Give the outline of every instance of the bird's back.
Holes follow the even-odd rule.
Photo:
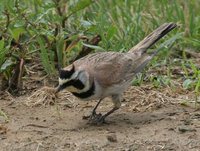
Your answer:
[[[127,81],[130,81],[135,73],[135,69],[138,65],[137,60],[138,62],[139,57],[137,57],[132,53],[109,52],[108,52],[100,52],[92,54],[91,54],[78,60],[74,63],[76,67],[77,65],[79,69],[86,70],[89,74],[91,76],[99,83],[101,87],[106,88],[107,88],[114,85],[118,85],[123,83]]]

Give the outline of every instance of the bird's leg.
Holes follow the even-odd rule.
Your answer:
[[[100,99],[92,111],[92,115],[96,115],[96,110],[100,103],[101,103],[102,99]]]
[[[105,123],[105,118],[111,114],[115,111],[119,109],[118,107],[115,107],[113,108],[105,114],[99,118],[98,117],[97,124]]]
[[[102,99],[100,99],[92,111],[91,115],[87,116],[84,116],[83,119],[87,119],[91,120],[97,117],[97,116],[101,116],[101,114],[96,114],[96,110],[100,103],[101,103]]]
[[[99,116],[94,120],[96,121],[92,121],[94,122],[92,123],[99,124],[105,123],[105,118],[111,114],[115,111],[119,109],[121,105],[121,100],[123,100],[122,96],[118,94],[119,95],[114,95],[113,94],[112,99],[114,106],[112,109],[105,114],[101,116]]]

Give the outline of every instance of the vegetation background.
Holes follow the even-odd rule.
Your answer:
[[[0,0],[0,146],[0,150],[21,150],[35,150],[39,151],[56,150],[145,150],[200,150],[200,116],[199,112],[200,106],[200,13],[200,0]],[[66,92],[61,93],[57,96],[43,88],[51,88],[58,83],[57,68],[66,66],[75,60],[90,53],[101,51],[113,51],[126,52],[155,29],[166,22],[174,22],[179,26],[163,38],[150,50],[161,49],[160,53],[155,57],[142,73],[133,78],[133,86],[125,92],[121,108],[108,119],[108,123],[101,126],[93,126],[85,123],[88,121],[81,120],[81,116],[90,113],[96,102],[82,102],[76,99],[70,94]],[[97,110],[103,114],[111,108],[112,101],[106,99]]]
[[[176,22],[180,27],[167,36],[169,40],[158,57],[154,59],[147,71],[153,69],[164,68],[159,74],[140,74],[133,82],[134,85],[139,85],[144,82],[151,82],[157,87],[165,85],[174,86],[174,79],[178,80],[179,84],[183,87],[199,93],[200,81],[199,59],[200,45],[200,29],[199,0],[153,0],[149,1],[143,0],[44,0],[0,0],[0,56],[1,90],[7,89],[12,93],[18,93],[22,88],[23,78],[28,76],[31,72],[27,65],[31,63],[36,64],[42,64],[42,69],[46,75],[55,77],[58,66],[65,66],[74,60],[94,51],[115,51],[126,52],[141,40],[149,33],[162,24],[166,22]]]

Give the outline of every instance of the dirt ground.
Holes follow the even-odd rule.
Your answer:
[[[102,125],[91,125],[87,123],[87,121],[82,119],[82,116],[89,114],[96,102],[81,102],[65,92],[61,93],[57,100],[58,104],[52,105],[27,106],[26,103],[31,94],[18,97],[14,98],[2,92],[0,96],[0,108],[6,115],[0,117],[0,151],[60,151],[75,150],[80,151],[91,150],[110,150],[139,151],[154,150],[158,151],[163,150],[197,151],[200,150],[200,112],[193,107],[192,103],[187,105],[181,105],[181,101],[185,100],[188,102],[194,100],[194,95],[184,90],[176,90],[172,91],[170,88],[155,89],[148,86],[142,86],[140,87],[132,87],[124,94],[125,100],[122,104],[121,108],[109,117],[107,119],[107,123]],[[100,106],[98,111],[104,113],[112,107],[112,103],[109,99],[105,99]],[[61,98],[65,95],[65,99]]]

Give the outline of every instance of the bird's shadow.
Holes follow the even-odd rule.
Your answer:
[[[136,129],[146,124],[151,124],[152,122],[159,121],[165,119],[167,119],[168,115],[167,114],[169,113],[165,112],[151,112],[137,113],[129,112],[125,112],[123,113],[116,113],[106,119],[106,123],[98,124],[91,124],[86,120],[80,120],[77,124],[75,129],[79,129],[80,130],[82,129],[90,131],[96,130],[104,128],[111,129],[124,129],[124,127],[129,128],[135,127]]]

